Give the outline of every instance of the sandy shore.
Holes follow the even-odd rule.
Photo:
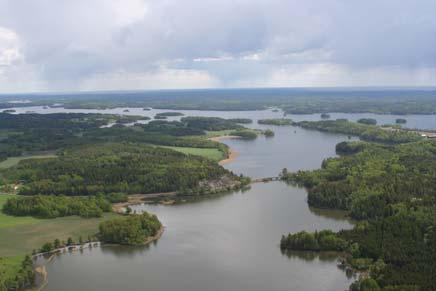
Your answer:
[[[219,162],[218,164],[221,165],[223,165],[231,162],[235,160],[239,154],[239,153],[231,149],[229,149],[228,157],[227,158],[220,161]]]
[[[239,154],[238,152],[230,148],[229,149],[228,156],[227,158],[222,160],[217,164],[222,165],[223,165],[231,162],[235,160]],[[233,136],[230,135],[226,136],[222,136],[212,137],[208,139],[215,142],[221,142],[221,140],[226,139],[238,139],[241,137],[237,136]]]

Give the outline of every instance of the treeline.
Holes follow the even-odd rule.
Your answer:
[[[249,124],[253,123],[253,120],[252,119],[244,118],[231,118],[226,120],[228,120],[228,121],[236,123],[245,124]]]
[[[180,189],[189,189],[197,187],[200,181],[219,178],[224,175],[229,175],[238,180],[238,177],[230,174],[227,170],[210,160],[197,156],[190,156],[168,149],[137,144],[127,144],[115,143],[90,145],[63,151],[57,159],[26,160],[22,161],[16,166],[6,170],[2,173],[5,180],[10,183],[21,181],[23,185],[18,192],[23,195],[35,195],[39,194],[77,196],[113,193],[148,193],[176,191]]]
[[[152,118],[145,116],[139,116],[127,115],[124,115],[117,117],[115,122],[118,124],[124,124],[133,123],[139,120],[149,120]]]
[[[146,212],[139,215],[130,215],[114,219],[100,223],[99,228],[99,237],[102,242],[109,243],[113,243],[127,245],[139,245],[144,244],[147,238],[155,236],[161,228],[163,226],[155,215],[151,215]]]
[[[243,139],[256,139],[258,135],[254,130],[244,129],[240,130],[235,130],[230,132],[229,135],[233,136],[237,136]]]
[[[187,126],[186,124],[178,121],[168,121],[154,120],[144,125],[140,125],[146,134],[153,133],[163,135],[178,136],[203,135],[205,134],[204,130]]]
[[[303,231],[293,234],[290,233],[286,236],[283,235],[280,242],[280,246],[282,250],[294,250],[317,251],[344,251],[347,247],[347,241],[337,236],[336,234],[329,230],[323,230],[323,231],[311,233]]]
[[[436,94],[434,90],[399,89],[385,90],[374,89],[368,90],[353,89],[349,90],[337,90],[333,89],[323,90],[314,89],[278,88],[274,89],[268,88],[266,89],[239,89],[217,90],[196,90],[165,92],[130,92],[82,94],[67,95],[48,95],[32,96],[32,104],[14,104],[14,106],[45,105],[50,105],[54,103],[63,103],[66,108],[79,108],[94,109],[124,107],[152,107],[158,109],[174,110],[178,109],[195,110],[260,110],[278,106],[286,112],[296,114],[327,113],[331,112],[360,113],[366,112],[388,114],[436,114]],[[11,104],[0,100],[0,108],[10,108]]]
[[[104,212],[111,212],[111,203],[101,195],[93,197],[74,197],[56,196],[38,195],[30,197],[19,197],[9,198],[3,206],[2,211],[6,214],[16,216],[32,216],[40,218],[52,218],[76,215],[86,218],[97,217],[101,217]]]
[[[65,147],[89,143],[92,139],[79,138],[83,133],[93,129],[96,129],[120,117],[113,115],[72,113],[66,114],[62,113],[56,114],[22,114],[16,115],[0,113],[0,160],[13,156],[19,156],[26,152],[33,152],[55,150]]]
[[[293,125],[294,122],[290,119],[282,118],[278,118],[276,119],[262,119],[258,120],[258,124],[269,125],[284,126],[288,126]]]
[[[369,275],[371,284],[377,289],[361,289],[369,282],[365,279],[352,284],[350,290],[436,290],[436,241],[435,218],[436,202],[432,197],[432,202],[428,201],[425,203],[416,201],[404,204],[401,208],[391,213],[387,213],[382,217],[358,223],[352,230],[343,230],[337,233],[329,231],[310,233],[303,232],[281,237],[281,248],[285,251],[299,250],[312,251],[340,251],[344,253],[343,264],[355,270],[366,271]],[[323,232],[328,234],[321,236]]]
[[[25,256],[23,260],[19,266],[18,265],[18,270],[14,270],[14,272],[10,272],[11,268],[10,264],[9,259],[1,258],[0,256],[0,291],[6,291],[19,290],[26,287],[33,286],[35,278],[35,273],[33,267],[33,262],[30,256]],[[16,269],[15,265],[13,269]]]
[[[389,204],[409,201],[413,199],[421,199],[427,195],[436,195],[436,143],[429,141],[418,142],[392,146],[388,146],[362,142],[342,143],[337,146],[341,153],[347,152],[349,154],[336,158],[330,158],[323,161],[321,169],[310,171],[299,171],[295,173],[282,172],[282,178],[287,181],[295,182],[308,188],[308,201],[311,206],[349,210],[352,217],[356,219],[364,219],[382,216]]]
[[[323,161],[321,169],[312,171],[301,171],[294,173],[282,172],[282,179],[308,187],[308,204],[316,207],[348,210],[351,217],[361,221],[351,230],[344,230],[332,235],[338,239],[346,241],[346,248],[336,248],[347,253],[347,263],[356,269],[369,271],[373,285],[384,290],[435,290],[436,270],[436,143],[429,140],[396,145],[385,145],[361,142],[341,143],[337,146],[342,156]],[[304,250],[332,250],[336,247],[326,247],[321,243],[319,234],[298,233],[282,237],[282,245],[285,249]],[[352,286],[353,290],[361,290],[363,282],[358,282]]]
[[[358,119],[357,122],[358,123],[369,125],[375,125],[377,124],[377,120],[372,118],[360,118],[362,119]]]
[[[393,144],[411,142],[421,140],[421,136],[415,133],[401,130],[391,130],[372,125],[350,122],[345,119],[338,119],[336,120],[306,121],[296,122],[295,125],[308,129],[313,129],[321,131],[351,135],[360,137],[362,140],[369,141]]]
[[[227,153],[227,146],[209,141],[204,138],[205,130],[227,130],[244,129],[244,127],[234,121],[225,120],[221,118],[197,117],[183,117],[182,122],[176,121],[171,122],[155,120],[148,123],[129,127],[121,126],[125,123],[132,123],[140,119],[148,119],[147,117],[135,116],[123,116],[108,114],[27,114],[15,115],[0,113],[0,161],[9,157],[43,151],[55,151],[71,147],[106,142],[125,142],[148,143],[159,145],[210,148],[217,148],[223,152]],[[111,122],[118,123],[110,128],[100,128]]]
[[[162,117],[168,117],[183,116],[184,114],[180,112],[161,112],[163,113],[158,113],[154,116],[157,117],[155,116]]]
[[[240,125],[233,121],[217,117],[183,117],[181,120],[182,123],[186,124],[186,126],[203,130],[211,131],[230,130],[239,129],[243,129],[244,127]]]

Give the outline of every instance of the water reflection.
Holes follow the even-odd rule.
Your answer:
[[[326,262],[337,262],[338,258],[340,254],[336,252],[323,252],[301,251],[297,251],[281,250],[281,253],[285,256],[290,259],[298,259],[303,260],[309,262],[311,262],[315,260],[318,260]]]

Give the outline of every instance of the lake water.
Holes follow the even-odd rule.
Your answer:
[[[141,108],[118,108],[99,110],[101,109],[67,109],[60,107],[53,107],[32,106],[28,107],[17,107],[5,109],[0,109],[0,113],[5,110],[12,109],[20,114],[30,112],[45,114],[52,113],[102,113],[130,115],[136,115],[147,116],[153,118],[155,114],[169,111],[180,112],[188,116],[217,116],[225,118],[252,118],[255,122],[259,119],[268,118],[279,118],[284,116],[283,112],[273,112],[272,110],[250,111],[209,111],[187,110],[179,110],[153,109],[145,111]],[[436,115],[399,115],[362,113],[330,113],[331,119],[344,118],[352,121],[356,121],[361,118],[371,118],[376,119],[379,125],[388,124],[394,124],[397,118],[407,119],[407,123],[402,126],[406,128],[417,129],[423,129],[436,130]],[[320,120],[320,114],[289,114],[285,117],[297,121],[309,120],[311,121]],[[168,120],[177,120],[181,117],[169,117]]]
[[[166,228],[162,237],[155,243],[146,247],[132,247],[110,246],[85,250],[81,252],[61,255],[47,265],[49,280],[46,291],[73,291],[152,290],[213,291],[232,290],[243,291],[286,290],[346,290],[353,280],[337,267],[337,257],[305,253],[282,254],[278,245],[282,234],[304,230],[312,231],[322,229],[338,230],[353,227],[341,212],[310,209],[306,201],[307,195],[305,190],[278,181],[253,184],[249,190],[232,193],[196,202],[170,206],[158,205],[136,205],[135,210],[145,210],[157,215]],[[228,169],[254,178],[275,176],[285,167],[291,170],[319,168],[323,159],[335,155],[334,149],[337,142],[348,140],[348,136],[328,134],[291,127],[261,126],[256,122],[249,127],[274,129],[276,135],[271,138],[260,137],[252,141],[229,139],[223,141],[240,154],[235,161],[224,166]],[[218,116],[226,118],[244,117],[255,119],[280,117],[282,113],[269,111],[227,112],[183,111],[186,115],[199,116]],[[128,113],[121,109],[103,110],[108,113],[153,115],[166,110],[145,111],[131,108]],[[66,110],[60,108],[44,109],[35,110],[62,112]],[[103,112],[100,110],[80,110],[77,112]]]
[[[249,191],[235,193],[193,203],[171,206],[155,205],[137,206],[134,210],[144,210],[157,214],[166,228],[164,234],[156,243],[148,247],[105,247],[59,256],[47,266],[50,281],[44,290],[52,291],[103,290],[181,290],[190,291],[197,290],[220,291],[224,290],[251,291],[260,290],[344,290],[353,280],[337,267],[336,257],[322,257],[296,253],[289,255],[282,254],[278,245],[282,234],[301,230],[330,229],[336,230],[352,227],[339,212],[314,212],[309,209],[306,202],[306,194],[304,190],[288,186],[280,181],[263,184],[254,184]]]

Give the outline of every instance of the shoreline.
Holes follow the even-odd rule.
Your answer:
[[[36,276],[40,276],[41,281],[38,285],[33,287],[30,289],[24,289],[30,291],[41,291],[45,288],[48,283],[48,273],[46,269],[46,265],[51,262],[55,259],[57,255],[62,255],[67,251],[71,251],[82,250],[87,247],[89,248],[114,245],[118,246],[121,244],[107,244],[99,242],[90,242],[80,245],[75,245],[71,247],[65,247],[54,250],[49,253],[42,253],[34,255],[34,257],[50,254],[50,257],[46,260],[45,264],[35,266],[34,269]],[[144,240],[143,246],[146,246],[153,242],[159,240],[162,236],[165,230],[165,226],[162,225],[155,235],[149,237]]]
[[[125,208],[129,206],[138,205],[145,203],[153,203],[155,198],[171,198],[177,195],[176,190],[171,192],[165,192],[145,194],[136,194],[128,195],[128,201],[124,202],[114,203],[112,204],[112,208],[113,212],[120,214],[124,214]],[[234,161],[239,155],[239,153],[229,147],[228,152],[228,156],[224,159],[217,162],[221,166],[229,163]],[[219,143],[224,139],[240,139],[240,136],[224,135],[222,136],[211,137],[207,139]],[[160,202],[164,205],[169,205],[174,204],[175,200],[169,199],[171,200]]]
[[[219,161],[218,163],[220,166],[233,162],[239,155],[240,154],[236,151],[229,148],[228,155],[229,156],[225,159]]]
[[[222,166],[223,165],[227,164],[234,161],[239,155],[239,153],[231,148],[229,146],[228,154],[226,158],[219,161],[218,164]],[[224,139],[240,139],[240,137],[239,136],[225,135],[223,136],[219,136],[208,138],[208,140],[221,143],[219,142]]]
[[[120,214],[124,214],[124,209],[129,206],[138,205],[149,202],[151,201],[147,199],[159,198],[161,197],[163,198],[176,196],[177,193],[174,191],[170,192],[153,193],[147,194],[136,194],[128,195],[128,200],[127,202],[123,202],[117,203],[112,204],[112,208],[113,212]]]

